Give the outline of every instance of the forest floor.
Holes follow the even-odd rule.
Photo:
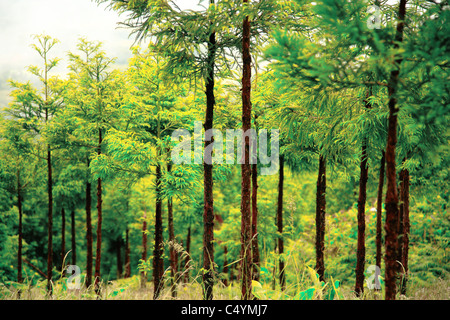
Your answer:
[[[148,282],[145,288],[141,288],[138,275],[130,278],[111,281],[102,287],[101,300],[153,300],[153,292],[152,283]],[[425,287],[416,286],[412,283],[409,288],[406,296],[402,295],[397,296],[397,300],[450,300],[450,279],[439,279],[430,283]],[[0,300],[15,300],[19,299],[30,300],[43,300],[47,299],[46,292],[46,283],[44,281],[34,286],[26,286],[22,285],[20,296],[16,286],[12,285],[8,287],[4,285],[0,285]],[[178,285],[176,297],[172,297],[171,287],[167,287],[163,290],[160,299],[165,300],[177,299],[180,300],[202,300],[202,291],[201,284],[197,282],[190,283],[183,283]],[[98,298],[93,290],[79,289],[81,290],[67,290],[65,285],[57,282],[54,286],[52,299],[57,300],[94,300]],[[384,296],[383,292],[378,292],[366,289],[365,294],[359,298],[356,297],[351,286],[342,286],[333,300],[354,300],[358,299],[369,300],[382,300]],[[240,300],[240,288],[238,283],[233,283],[227,286],[220,283],[214,287],[214,300]],[[280,292],[280,295],[272,297],[275,300],[281,299],[286,300],[290,298]]]

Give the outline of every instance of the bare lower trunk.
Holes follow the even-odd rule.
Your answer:
[[[377,203],[376,226],[376,264],[381,270],[382,242],[382,204],[383,190],[385,171],[385,153],[383,150],[382,157],[380,162],[379,181],[378,186]]]
[[[76,265],[76,259],[77,261],[76,252],[76,233],[75,214],[75,209],[73,208],[71,212],[71,241],[72,259],[72,265]]]
[[[153,299],[158,299],[162,288],[163,264],[163,244],[162,215],[161,185],[161,166],[158,164],[156,168],[156,195],[155,218],[155,239],[154,243],[153,266],[153,271],[154,293]]]
[[[22,270],[22,247],[23,243],[22,224],[23,217],[22,204],[22,192],[20,180],[20,171],[17,171],[17,189],[18,207],[19,215],[18,236],[18,243],[17,266],[18,270],[17,279],[18,283],[22,283],[23,281]]]
[[[279,278],[281,289],[285,291],[286,287],[285,266],[283,254],[284,254],[284,250],[283,227],[283,200],[284,178],[284,158],[282,155],[280,158],[279,176],[278,189],[277,212],[277,230],[279,234],[278,237],[278,254],[280,255],[279,262]]]
[[[128,225],[126,229],[125,242],[125,271],[124,278],[129,278],[131,275],[130,256],[130,252],[129,235],[129,230]]]
[[[85,282],[86,288],[90,287],[92,283],[92,275],[93,253],[93,235],[92,230],[91,207],[92,203],[91,194],[91,184],[88,179],[86,183],[86,205],[85,209],[86,213],[86,232],[87,248],[86,275]],[[87,163],[88,170],[90,164],[88,158]]]
[[[146,261],[147,259],[147,217],[145,209],[144,208],[144,212],[142,226],[142,247],[143,245],[142,258],[141,256],[142,261]],[[141,288],[145,288],[146,286],[147,278],[147,274],[145,270],[141,270]]]
[[[184,281],[186,283],[190,282],[189,281],[189,274],[190,256],[190,252],[191,234],[191,228],[189,225],[188,229],[186,243],[186,255],[184,265],[185,274]]]
[[[169,238],[169,251],[170,259],[171,275],[172,279],[171,294],[173,298],[177,296],[176,286],[178,279],[178,259],[177,252],[175,248],[176,241],[174,235],[173,212],[173,206],[172,199],[168,199],[168,216]]]
[[[355,274],[356,272],[355,294],[360,297],[364,291],[364,280],[365,258],[365,213],[366,191],[367,182],[368,176],[367,153],[367,148],[366,141],[364,141],[362,147],[362,152],[360,166],[359,196],[358,201],[358,210],[357,217],[358,225],[357,248],[357,260]]]
[[[65,211],[63,207],[61,210],[61,271],[63,271],[64,266],[65,248],[65,234],[66,226]]]
[[[100,285],[101,257],[102,235],[102,181],[100,177],[97,180],[97,233],[96,250],[95,273],[95,280],[94,285],[96,293],[100,295]],[[98,130],[98,155],[101,154],[102,134],[100,127]]]
[[[398,247],[397,235],[398,225],[398,195],[396,181],[396,166],[395,153],[397,141],[397,115],[398,111],[396,94],[399,81],[400,66],[402,59],[400,58],[395,61],[397,68],[391,71],[390,77],[388,82],[389,110],[389,116],[388,133],[386,151],[386,174],[387,178],[386,205],[386,220],[385,227],[386,233],[385,248],[385,286],[386,284],[385,297],[386,300],[394,300],[396,295],[396,275],[398,271],[397,255]],[[406,0],[400,0],[398,15],[398,20],[394,47],[398,48],[399,44],[403,39],[404,22],[406,10]]]
[[[214,259],[214,220],[213,197],[213,184],[212,169],[213,171],[212,161],[210,165],[204,161],[203,163],[204,171],[204,199],[203,222],[204,231],[203,234],[203,274],[202,278],[203,284],[203,300],[213,300],[213,287],[214,281],[213,277]],[[205,132],[210,129],[212,129],[215,100],[214,89],[215,84],[214,79],[214,65],[216,50],[216,42],[215,31],[210,34],[208,45],[208,55],[207,60],[208,74],[205,80],[206,84],[206,112],[204,126]],[[213,142],[211,141],[205,141],[205,149]],[[214,0],[210,0],[210,5],[214,4]]]
[[[244,143],[244,162],[241,166],[241,175],[242,179],[241,186],[241,279],[242,283],[241,292],[241,299],[246,300],[251,299],[252,295],[251,293],[252,289],[251,283],[252,277],[251,273],[252,269],[251,220],[250,194],[251,184],[251,167],[249,154],[250,148],[250,138],[246,137]],[[243,73],[242,80],[242,128],[245,133],[251,126],[251,67],[250,42],[250,21],[248,16],[243,20],[242,47]],[[245,4],[249,0],[243,0]]]
[[[325,268],[324,261],[324,248],[325,230],[325,226],[326,192],[326,160],[324,156],[320,155],[319,158],[319,167],[317,183],[316,202],[316,244],[315,242],[316,250],[316,270],[319,276],[320,281],[324,281],[324,272]]]
[[[403,268],[402,271],[403,271],[401,285],[401,294],[406,295],[407,288],[408,272],[408,266],[409,244],[410,223],[409,212],[409,193],[410,177],[408,169],[403,169],[402,180],[402,186],[401,199],[403,210],[403,241],[402,243],[403,247],[401,260]]]
[[[53,239],[52,235],[53,231],[53,208],[52,185],[52,173],[51,154],[50,147],[48,144],[47,149],[47,158],[48,180],[48,229],[47,262],[47,292],[50,297],[52,294],[52,278],[53,256]]]

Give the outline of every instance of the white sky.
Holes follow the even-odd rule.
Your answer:
[[[10,90],[7,82],[9,78],[23,82],[30,80],[34,83],[36,78],[26,70],[29,65],[41,65],[40,55],[31,48],[30,44],[34,42],[32,35],[45,33],[61,41],[51,50],[50,55],[62,59],[58,67],[52,70],[53,74],[65,74],[67,63],[67,51],[76,51],[76,46],[79,37],[85,37],[89,40],[103,42],[103,48],[108,56],[117,58],[116,67],[125,66],[131,55],[129,49],[135,40],[129,37],[130,29],[117,28],[117,23],[123,19],[117,13],[106,8],[105,3],[99,6],[91,0],[0,0],[0,110],[10,101],[8,97]],[[200,0],[178,0],[177,2],[181,9],[194,8]]]

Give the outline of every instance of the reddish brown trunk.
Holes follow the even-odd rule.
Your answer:
[[[75,214],[75,208],[73,208],[71,212],[71,241],[72,259],[72,265],[76,265],[76,233]]]
[[[154,292],[153,299],[158,299],[162,288],[163,264],[163,244],[162,215],[161,185],[161,166],[158,164],[156,167],[156,195],[155,218],[155,236],[154,247],[153,268],[153,272]]]
[[[389,110],[389,116],[388,133],[386,151],[386,173],[387,177],[386,206],[386,216],[385,229],[386,233],[385,248],[385,286],[386,284],[385,297],[386,300],[394,300],[396,293],[396,276],[398,269],[397,256],[398,246],[397,235],[398,223],[398,195],[396,181],[396,168],[395,153],[397,141],[397,115],[398,111],[396,93],[399,80],[400,66],[403,58],[400,58],[395,61],[397,68],[392,71],[388,82]],[[406,10],[406,0],[400,0],[398,15],[399,20],[397,24],[394,46],[397,49],[403,38],[404,21]]]
[[[362,152],[360,166],[359,194],[358,203],[358,209],[357,218],[358,224],[357,247],[357,260],[355,273],[356,273],[355,293],[359,297],[364,291],[364,280],[365,258],[365,213],[366,191],[368,176],[367,151],[367,146],[365,140],[362,145]]]
[[[250,206],[251,174],[251,167],[249,154],[250,144],[249,137],[245,137],[244,148],[244,162],[241,166],[241,175],[242,179],[241,184],[241,279],[242,283],[241,292],[241,299],[246,300],[251,299],[252,261],[251,230],[251,210]],[[242,80],[242,128],[245,133],[251,126],[251,66],[250,43],[250,21],[248,16],[244,18],[243,24],[242,45],[243,73]],[[243,0],[245,4],[249,0]]]
[[[279,279],[281,287],[281,290],[285,290],[286,287],[285,270],[284,258],[282,256],[284,253],[283,225],[283,200],[284,178],[284,158],[282,155],[280,158],[279,176],[278,189],[277,212],[277,230],[279,234],[278,237],[278,254],[281,256],[279,260]]]
[[[213,299],[214,245],[214,220],[213,197],[213,189],[212,164],[208,164],[204,160],[203,164],[204,170],[204,200],[203,223],[204,228],[203,239],[203,269],[204,269],[202,278],[203,282],[203,299],[208,300],[212,300]],[[208,73],[205,80],[206,86],[206,112],[204,126],[205,132],[210,129],[212,129],[213,123],[213,118],[215,102],[214,88],[215,84],[214,79],[214,64],[216,52],[216,40],[215,31],[210,34],[208,45],[208,55],[207,59]],[[205,141],[205,148],[209,146],[213,141]],[[210,4],[214,4],[214,0],[210,0]]]
[[[325,230],[325,226],[326,192],[326,159],[321,154],[319,157],[319,169],[317,182],[316,203],[316,244],[315,242],[316,250],[316,270],[319,276],[320,281],[324,281],[324,273],[325,269],[324,260],[324,248]]]
[[[65,248],[65,234],[66,226],[65,211],[63,207],[61,210],[61,270],[63,271],[64,266]]]
[[[22,270],[22,247],[23,243],[22,224],[23,217],[22,204],[22,192],[20,180],[20,172],[18,169],[17,174],[17,189],[18,207],[19,215],[18,236],[18,252],[17,259],[18,274],[17,279],[18,283],[22,283],[23,281]]]
[[[380,162],[379,181],[378,186],[377,203],[376,226],[376,264],[381,270],[382,242],[382,204],[383,190],[385,171],[385,153],[383,150],[382,157]]]
[[[100,285],[101,257],[102,235],[102,182],[101,178],[98,178],[97,181],[97,229],[96,253],[95,270],[95,280],[94,285],[96,293],[100,295]],[[98,130],[98,155],[101,154],[102,134],[100,127]]]
[[[401,261],[403,266],[403,270],[401,286],[401,294],[406,295],[407,288],[408,270],[408,265],[409,243],[410,224],[409,213],[409,191],[410,177],[408,169],[403,169],[402,180],[401,200],[402,204],[403,212],[403,239],[402,243],[403,247]]]
[[[257,224],[258,215],[257,200],[257,191],[258,187],[257,176],[257,164],[253,164],[252,167],[252,254],[253,262],[252,279],[259,282],[260,276],[260,260],[258,239]]]
[[[91,192],[91,184],[89,181],[89,173],[86,184],[86,209],[85,207],[86,215],[86,230],[87,250],[86,273],[85,282],[86,288],[90,287],[92,283],[92,275],[93,253],[93,235],[92,230],[91,207],[92,203]],[[87,158],[87,167],[89,171],[90,162]]]

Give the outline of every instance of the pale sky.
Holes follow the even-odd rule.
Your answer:
[[[32,35],[44,33],[61,41],[50,51],[50,56],[62,59],[59,66],[50,71],[54,74],[64,75],[67,70],[67,51],[76,51],[76,47],[79,37],[84,37],[92,41],[100,41],[104,44],[103,48],[108,56],[117,58],[116,67],[125,66],[131,55],[129,49],[134,42],[134,38],[129,38],[130,29],[117,28],[117,22],[122,21],[124,17],[119,17],[117,13],[106,8],[105,3],[99,6],[91,0],[0,0],[0,109],[7,105],[10,89],[7,80],[11,78],[23,82],[30,80],[35,83],[36,78],[27,71],[28,65],[36,65],[41,66],[41,59],[37,52],[29,45],[34,42]],[[177,2],[181,9],[195,8],[200,0],[178,0]]]

